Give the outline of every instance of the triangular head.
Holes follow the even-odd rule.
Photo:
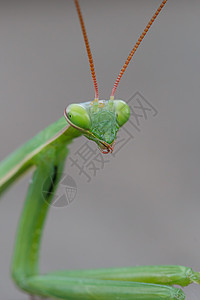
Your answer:
[[[114,144],[119,127],[123,126],[128,121],[130,114],[129,106],[122,100],[114,100],[116,90],[121,79],[134,54],[155,20],[167,1],[168,0],[163,0],[161,4],[150,20],[133,48],[129,54],[115,82],[110,96],[110,100],[99,100],[99,94],[93,59],[82,14],[78,0],[75,0],[75,3],[84,39],[89,61],[91,73],[94,85],[95,94],[94,101],[77,104],[70,104],[65,110],[65,116],[69,124],[82,132],[87,138],[96,142],[102,152],[105,153],[113,152]]]
[[[96,142],[102,153],[106,153],[113,152],[115,139],[118,131],[120,127],[124,125],[128,121],[130,114],[130,109],[128,105],[122,100],[103,100],[95,101],[91,101],[78,104],[70,104],[65,110],[65,117],[69,124],[75,128],[83,133],[87,138]]]

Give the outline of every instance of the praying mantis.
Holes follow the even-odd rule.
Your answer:
[[[55,180],[54,185],[46,182],[48,191],[54,191],[59,181],[58,175],[62,172],[65,159],[68,153],[66,149],[73,139],[77,138],[81,135],[85,135],[89,139],[95,141],[102,152],[107,153],[114,151],[114,142],[118,129],[129,120],[129,109],[126,103],[121,100],[114,100],[114,96],[117,85],[115,85],[111,95],[111,99],[107,101],[99,101],[98,91],[92,62],[91,68],[95,89],[95,101],[78,104],[72,104],[65,111],[65,118],[63,117],[42,132],[32,140],[23,146],[0,165],[0,192],[4,191],[22,174],[32,166],[36,168],[29,189],[24,209],[20,223],[13,261],[12,276],[18,286],[33,297],[35,295],[60,299],[164,299],[184,299],[183,291],[170,286],[175,285],[185,286],[193,282],[199,283],[199,273],[194,272],[190,269],[182,266],[157,266],[135,267],[119,269],[103,269],[95,270],[54,272],[49,274],[40,275],[38,271],[38,262],[39,248],[43,224],[48,210],[48,206],[41,197],[41,179],[50,175]],[[76,4],[80,19],[82,18],[77,0]],[[161,8],[167,2],[163,0]],[[51,203],[51,197],[46,200]],[[89,54],[90,64],[92,59]],[[81,22],[84,32],[83,22]]]

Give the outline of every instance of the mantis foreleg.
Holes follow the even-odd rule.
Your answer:
[[[93,271],[86,271],[81,276],[81,273],[71,273],[55,274],[39,275],[38,264],[40,241],[44,223],[51,199],[59,180],[59,176],[62,172],[64,163],[67,153],[66,147],[67,142],[63,143],[56,143],[47,148],[45,152],[40,154],[40,159],[33,176],[32,182],[29,188],[24,208],[19,226],[18,234],[16,242],[15,254],[13,259],[12,276],[19,287],[32,295],[36,294],[45,297],[51,297],[59,299],[107,299],[109,294],[109,299],[134,299],[151,300],[162,299],[184,299],[184,295],[181,290],[169,286],[154,284],[131,282],[123,277],[123,269],[121,272],[121,279],[119,275],[120,271],[109,270]],[[49,191],[44,202],[42,192],[44,180],[46,185],[44,190]],[[127,268],[126,274],[133,272],[132,282],[138,277],[134,277],[134,272]],[[107,272],[108,277],[102,276],[103,272]],[[150,282],[150,273],[149,277]]]
[[[52,193],[55,189],[59,181],[59,177],[63,170],[63,166],[67,152],[66,142],[50,146],[44,153],[41,153],[39,162],[33,176],[32,182],[30,184],[22,216],[20,220],[14,255],[13,259],[12,272],[13,278],[19,287],[28,292],[34,294],[31,289],[27,281],[30,277],[39,275],[38,264],[39,250],[42,231],[47,212],[48,212],[49,204],[52,198]],[[44,201],[44,194],[42,194],[42,188],[45,180],[45,190],[50,192],[46,194],[46,201]]]

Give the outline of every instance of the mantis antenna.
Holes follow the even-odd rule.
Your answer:
[[[167,0],[163,0],[161,4],[148,23],[143,32],[139,38],[137,42],[130,53],[121,70],[117,78],[111,93],[110,99],[113,100],[114,100],[114,96],[118,85],[120,80],[126,69],[129,63],[137,49],[140,44],[151,26],[157,17],[161,10],[164,6],[166,4]]]
[[[110,100],[114,100],[115,93],[118,85],[127,67],[133,56],[143,39],[155,20],[167,1],[168,0],[163,0],[159,7],[154,14],[150,20],[133,48],[126,60],[115,82],[111,93]],[[97,83],[93,60],[87,35],[86,30],[83,19],[80,7],[78,0],[75,0],[75,3],[79,18],[83,35],[87,52],[89,60],[91,73],[94,85],[95,93],[95,97],[94,101],[98,102],[99,98],[99,95]]]
[[[77,11],[78,14],[81,27],[84,39],[87,52],[89,60],[90,68],[93,81],[94,85],[95,93],[95,97],[94,101],[97,102],[98,102],[99,98],[99,94],[97,82],[95,71],[94,64],[91,51],[90,48],[89,41],[88,39],[86,30],[83,19],[80,7],[78,0],[75,0],[75,3]]]

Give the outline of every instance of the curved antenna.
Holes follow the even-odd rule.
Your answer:
[[[80,7],[78,0],[75,0],[75,3],[77,11],[78,14],[81,27],[84,39],[87,52],[89,60],[90,68],[93,81],[94,85],[95,93],[95,101],[98,102],[99,96],[98,88],[97,83],[96,76],[95,72],[93,59],[92,56],[88,39],[87,35],[86,30],[83,19]]]
[[[151,26],[160,12],[161,10],[164,6],[167,1],[168,0],[163,0],[161,4],[145,28],[134,47],[130,53],[121,70],[117,78],[111,93],[110,99],[113,100],[114,100],[114,96],[118,85],[120,80],[126,69],[129,63],[137,49],[140,44]]]

